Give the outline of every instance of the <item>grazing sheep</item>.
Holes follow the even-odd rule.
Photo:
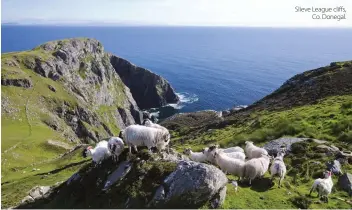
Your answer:
[[[286,168],[285,164],[283,160],[283,158],[285,154],[285,152],[279,152],[277,156],[273,161],[270,169],[271,175],[271,181],[273,181],[274,176],[277,175],[280,177],[279,182],[279,188],[281,187],[281,183],[285,176],[286,172]]]
[[[244,151],[241,147],[237,146],[223,149],[224,148],[220,148],[218,144],[211,146],[211,148],[215,148],[214,147],[218,149],[220,151],[227,153],[237,152],[241,152],[244,153]]]
[[[108,142],[108,148],[110,152],[113,156],[114,161],[116,162],[118,161],[118,157],[122,152],[124,149],[124,143],[122,139],[118,137],[111,137]]]
[[[231,148],[221,149],[221,148],[219,149],[225,153],[239,152],[244,153],[244,151],[241,147],[235,146],[237,147],[229,147]]]
[[[204,149],[202,152],[193,152],[190,148],[186,148],[188,149],[185,149],[184,154],[188,155],[189,157],[192,161],[201,162],[206,162],[207,159],[204,153]]]
[[[226,153],[220,152],[215,152],[214,155],[215,160],[217,164],[221,169],[224,173],[229,173],[231,174],[239,177],[239,181],[243,176],[245,162],[241,160],[232,158],[227,156]]]
[[[108,148],[108,142],[104,140],[98,143],[94,149],[92,146],[88,146],[83,152],[83,157],[86,158],[87,156],[91,156],[94,163],[96,164],[100,164],[103,160],[111,155],[111,154]]]
[[[327,203],[328,201],[328,195],[331,193],[333,185],[333,182],[331,177],[332,175],[331,171],[326,171],[324,174],[325,178],[323,179],[319,178],[315,180],[311,188],[309,195],[315,190],[317,190],[319,198],[325,200]]]
[[[166,148],[166,147],[169,143],[170,139],[170,135],[168,131],[166,130],[138,125],[129,125],[122,133],[123,138],[122,138],[129,147],[129,152],[131,155],[131,150],[132,146],[134,147],[137,152],[137,146],[146,146],[149,150],[150,152],[152,147],[157,147],[158,150],[162,150]]]
[[[145,119],[143,122],[143,124],[144,126],[156,128],[164,130],[164,131],[169,133],[168,129],[158,124],[154,123],[152,123],[154,122],[148,119]],[[167,149],[168,153],[169,151],[169,146]]]
[[[255,158],[251,159],[246,162],[245,161],[244,172],[244,177],[249,179],[249,183],[251,186],[251,181],[257,177],[262,177],[268,169],[269,167],[270,160],[271,158],[267,155],[262,154],[260,158]]]
[[[214,153],[217,152],[222,152],[226,155],[230,157],[235,159],[239,159],[244,161],[245,159],[245,154],[241,152],[224,152],[224,149],[218,149],[217,146],[212,146],[208,148],[204,148],[204,150],[203,150],[208,162],[215,164],[216,163],[214,157]]]
[[[245,143],[246,145],[245,149],[245,153],[249,159],[256,158],[260,158],[262,154],[267,155],[268,155],[268,152],[263,148],[258,147],[253,144],[254,143],[250,141],[246,141]]]

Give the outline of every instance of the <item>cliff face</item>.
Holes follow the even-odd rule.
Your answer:
[[[3,159],[2,163],[3,171],[2,176],[10,178],[12,173],[21,168],[29,166],[34,163],[53,159],[66,151],[68,147],[78,143],[93,143],[110,136],[117,136],[120,130],[131,124],[141,123],[142,114],[137,104],[143,104],[143,101],[158,106],[170,101],[169,95],[175,95],[169,84],[161,77],[141,68],[135,66],[124,60],[124,66],[116,66],[116,57],[105,52],[103,46],[97,40],[80,38],[48,42],[28,51],[2,54],[2,72],[1,76],[2,94],[2,132]],[[136,101],[127,84],[136,91],[135,83],[148,88],[147,94],[138,96]],[[124,69],[137,69],[138,75],[122,79],[118,73],[124,73]],[[63,149],[56,146],[63,143],[70,145]]]
[[[169,103],[175,103],[179,101],[179,99],[170,85],[165,79],[160,76],[153,73],[146,69],[136,66],[132,64],[128,61],[113,55],[110,55],[110,60],[112,65],[121,78],[125,85],[129,87],[132,94],[138,105],[141,109],[145,109],[163,106]]]

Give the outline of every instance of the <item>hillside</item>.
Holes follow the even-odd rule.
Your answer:
[[[123,59],[104,51],[102,44],[95,39],[78,38],[48,42],[28,51],[8,53],[2,54],[1,65],[2,117],[2,175],[2,183],[16,183],[44,170],[53,170],[71,164],[83,164],[82,159],[79,155],[75,158],[63,157],[64,153],[74,150],[76,146],[93,143],[110,136],[118,135],[120,130],[131,124],[141,123],[142,115],[140,109],[149,106],[157,107],[178,101],[178,97],[168,82],[163,78],[146,69],[137,66]],[[9,195],[6,186],[2,185],[4,202]],[[135,89],[136,84],[146,87],[148,91]],[[148,100],[149,104],[144,105],[144,101]],[[30,183],[26,183],[30,187]]]
[[[34,186],[52,186],[49,191],[34,201],[26,200],[18,207],[25,208],[170,208],[322,208],[351,208],[349,192],[342,188],[343,176],[337,172],[333,177],[335,186],[329,203],[320,202],[317,198],[307,195],[314,179],[320,177],[330,161],[339,161],[341,173],[352,173],[352,61],[333,63],[329,66],[307,71],[288,80],[277,90],[247,108],[218,112],[209,110],[191,113],[177,114],[160,123],[171,131],[171,153],[156,153],[151,155],[145,150],[129,156],[126,148],[117,164],[108,159],[100,166],[94,167],[90,160],[81,158],[83,147],[115,134],[128,125],[141,122],[140,108],[159,106],[178,100],[170,84],[159,76],[127,61],[105,52],[99,41],[86,39],[73,39],[46,43],[30,51],[2,54],[2,207],[17,206]],[[282,188],[271,185],[268,172],[262,180],[255,180],[251,187],[245,182],[239,182],[239,191],[235,192],[231,182],[235,177],[224,174],[214,166],[191,162],[179,152],[189,147],[196,151],[215,143],[222,147],[243,146],[247,139],[270,150],[279,143],[290,145],[290,153],[284,158],[289,170]]]

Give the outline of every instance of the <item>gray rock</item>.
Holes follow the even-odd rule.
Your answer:
[[[176,170],[167,177],[162,185],[158,189],[148,207],[157,208],[163,207],[165,208],[169,207],[176,208],[197,208],[209,201],[211,201],[211,206],[220,207],[226,195],[226,185],[228,180],[225,174],[220,170],[214,166],[201,163],[197,163],[192,161],[181,161],[178,165]]]
[[[308,138],[301,138],[287,137],[283,137],[278,139],[277,139],[269,142],[264,145],[264,149],[265,149],[268,151],[269,155],[275,155],[279,152],[281,148],[286,148],[286,152],[290,152],[291,150],[291,145],[295,143],[308,140]]]
[[[338,154],[339,152],[338,147],[337,149],[323,144],[321,144],[316,147],[318,151],[326,152],[325,153],[325,154],[330,156]]]
[[[348,192],[351,197],[352,195],[352,174],[348,173],[347,173],[343,174],[343,175],[339,177],[338,183],[342,189],[343,189]]]
[[[122,179],[128,174],[131,169],[131,163],[127,161],[122,161],[124,162],[121,162],[116,170],[111,174],[110,174],[105,183],[103,190],[104,191],[108,189],[109,189],[109,187],[118,181]]]
[[[165,79],[158,75],[153,73],[146,69],[136,66],[128,61],[113,55],[110,55],[110,60],[112,65],[124,83],[130,90],[139,107],[142,109],[146,109],[151,108],[160,107],[169,103],[177,103],[179,100],[179,98],[169,83]]]
[[[17,78],[13,79],[7,78],[2,78],[1,81],[1,85],[6,86],[14,86],[26,88],[31,88],[32,86],[32,81],[28,78]]]
[[[330,162],[326,163],[327,169],[332,171],[335,175],[339,175],[342,174],[341,167],[341,165],[339,161],[337,160],[332,161],[334,162]]]

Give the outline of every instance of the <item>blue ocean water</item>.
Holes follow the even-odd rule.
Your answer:
[[[44,26],[10,26],[2,25],[2,33],[1,48],[2,52],[18,51],[31,49],[40,44],[52,40],[76,37],[86,37],[95,38],[102,42],[106,50],[126,59],[137,65],[147,68],[167,79],[181,96],[183,102],[173,107],[180,108],[178,112],[189,112],[207,109],[222,110],[238,105],[245,105],[250,104],[270,93],[277,88],[286,80],[298,73],[311,69],[327,65],[331,62],[352,59],[351,46],[352,29],[254,28],[204,27],[102,27]]]

